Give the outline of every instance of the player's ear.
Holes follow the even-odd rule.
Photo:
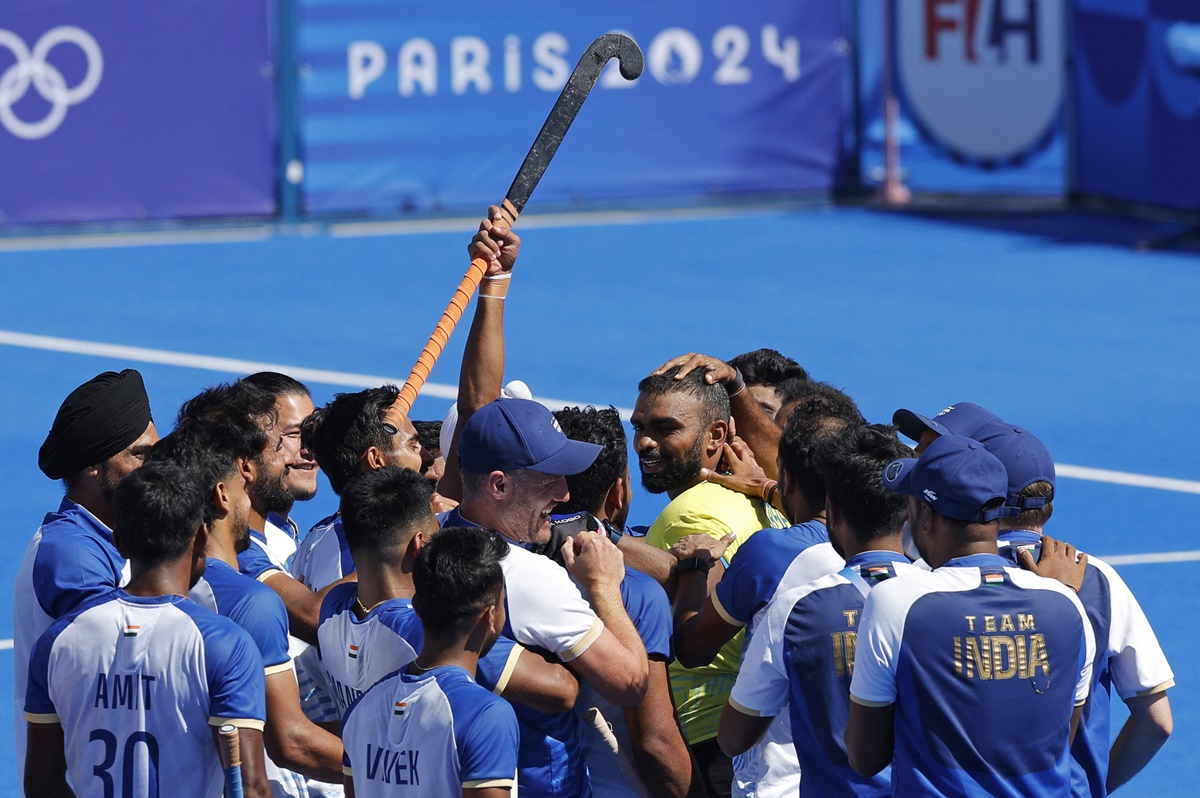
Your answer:
[[[258,472],[257,466],[252,458],[238,458],[238,469],[239,473],[248,484],[252,484],[257,480]]]
[[[506,494],[512,491],[512,479],[503,471],[496,470],[489,473],[486,478],[485,483],[486,492],[495,500],[503,500]]]
[[[627,477],[618,477],[610,487],[605,495],[604,506],[607,514],[610,518],[618,514],[625,506],[625,495],[628,482]]]
[[[370,446],[359,460],[363,470],[370,471],[380,469],[387,465],[385,457],[381,450],[375,446]]]
[[[710,423],[706,431],[708,439],[705,446],[706,452],[710,457],[719,454],[724,444],[732,441],[729,421],[719,419]]]
[[[227,486],[224,481],[220,481],[214,488],[212,498],[213,505],[220,513],[223,516],[227,515],[232,506]]]

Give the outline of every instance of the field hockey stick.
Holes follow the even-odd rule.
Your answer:
[[[636,79],[643,70],[643,55],[635,42],[624,34],[608,33],[591,43],[576,66],[524,160],[500,207],[504,220],[511,226],[518,217],[607,62],[614,57],[618,58],[621,75],[628,80]],[[416,398],[486,271],[488,261],[478,257],[473,259],[402,388],[396,401],[386,413],[384,424],[397,431]]]
[[[231,724],[225,724],[220,727],[218,731],[220,757],[224,772],[225,786],[225,798],[243,798],[239,736],[237,727]]]

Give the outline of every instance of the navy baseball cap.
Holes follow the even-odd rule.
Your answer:
[[[1053,498],[1053,489],[1056,483],[1056,473],[1052,458],[1047,448],[1034,434],[1025,429],[1001,422],[992,422],[983,426],[972,436],[1000,461],[1007,471],[1008,479],[1007,504],[1020,510],[1042,507]],[[1038,481],[1048,482],[1052,489],[1049,497],[1020,497],[1021,491]]]
[[[978,442],[958,435],[942,434],[926,450],[920,458],[906,458],[895,460],[886,467],[883,474],[884,485],[893,492],[915,496],[931,505],[940,515],[974,523],[984,523],[1017,514],[1014,509],[1001,505],[986,511],[983,507],[997,499],[1004,500],[1008,483],[1004,465]]]
[[[974,433],[985,424],[1001,421],[1000,417],[980,405],[968,402],[961,402],[950,406],[939,413],[932,419],[907,409],[898,409],[893,416],[893,423],[904,436],[919,442],[924,431],[931,430],[939,435],[952,434],[975,438]]]
[[[580,473],[590,467],[602,449],[600,445],[572,440],[565,435],[550,410],[536,401],[513,398],[492,401],[471,415],[461,434],[459,448],[461,469],[470,473],[485,474],[496,470],[505,471],[528,469],[548,474],[566,476]]]

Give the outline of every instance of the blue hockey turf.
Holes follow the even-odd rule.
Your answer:
[[[1130,245],[1155,231],[1115,219],[1068,214],[989,216],[892,214],[857,208],[771,207],[522,218],[523,250],[507,305],[508,377],[524,379],[538,397],[631,408],[638,380],[672,355],[695,350],[727,357],[759,346],[775,347],[855,397],[870,421],[887,421],[898,406],[931,414],[958,400],[974,400],[1041,435],[1062,467],[1052,533],[1099,557],[1112,557],[1148,613],[1175,670],[1178,685],[1170,694],[1177,730],[1159,757],[1122,795],[1189,795],[1198,777],[1200,701],[1191,655],[1200,651],[1186,619],[1200,614],[1195,516],[1200,510],[1200,443],[1194,418],[1200,381],[1196,360],[1200,329],[1200,260],[1193,249],[1139,254]],[[309,382],[317,403],[388,377],[402,381],[466,265],[465,250],[474,222],[346,227],[312,230],[259,229],[147,237],[0,240],[0,452],[9,519],[0,582],[11,585],[28,539],[62,492],[36,469],[36,454],[60,401],[72,388],[102,370],[137,367],[144,375],[160,430],[166,432],[182,399],[259,364],[277,364]],[[465,325],[433,371],[431,394],[456,383]],[[333,496],[325,484],[316,499],[295,509],[302,527],[333,511]],[[647,524],[663,505],[661,498],[638,493],[630,521]],[[414,407],[414,418],[441,418],[450,400],[425,394]],[[11,760],[12,703],[5,702],[0,725],[0,761]],[[15,767],[0,768],[0,796],[15,795]],[[0,683],[12,684],[12,651],[0,651]],[[11,638],[11,612],[0,613],[0,638]],[[12,607],[7,587],[0,604]]]

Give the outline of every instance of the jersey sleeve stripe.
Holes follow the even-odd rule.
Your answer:
[[[495,687],[492,692],[497,695],[502,695],[507,686],[516,667],[521,652],[525,651],[524,647],[518,644],[514,644],[506,661],[503,669]]]
[[[709,595],[718,614],[726,623],[739,628],[745,626],[745,623],[731,616],[723,606],[715,590]]]
[[[344,776],[353,777],[353,771],[352,767],[343,766],[342,771]]]
[[[271,568],[266,570],[265,570],[256,577],[258,581],[264,583],[269,579],[277,575],[288,575],[278,568]]]
[[[740,713],[752,717],[773,717],[776,715],[763,712],[746,707],[730,697],[728,700],[728,705]]]
[[[49,714],[39,714],[26,712],[25,717],[28,722],[39,724],[51,724],[60,722],[59,716],[55,713]]]
[[[1175,686],[1176,684],[1173,678],[1161,684],[1146,690],[1138,691],[1135,696],[1143,697],[1163,692]]]
[[[514,779],[486,779],[467,781],[462,783],[463,789],[476,789],[492,787],[512,787],[514,784]]]
[[[223,725],[232,725],[236,727],[262,731],[265,725],[263,721],[255,719],[234,718],[210,717],[208,722],[210,726],[219,727]]]
[[[278,673],[285,672],[293,668],[291,659],[286,662],[274,665],[264,667],[265,675],[269,676]]]
[[[851,701],[862,706],[872,708],[884,708],[894,705],[895,702],[889,701],[870,701],[859,697],[851,693],[850,696]]]
[[[598,617],[589,631],[573,646],[559,654],[560,660],[564,662],[570,662],[585,652],[595,640],[599,638],[605,627],[601,620]]]

